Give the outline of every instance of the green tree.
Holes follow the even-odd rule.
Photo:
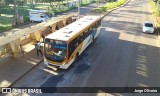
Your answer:
[[[4,1],[6,5],[13,4],[14,6],[14,0],[4,0]]]
[[[158,0],[157,3],[158,11],[158,15],[160,15],[160,0]]]

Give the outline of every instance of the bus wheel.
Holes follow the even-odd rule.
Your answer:
[[[78,61],[78,54],[77,52],[74,60],[74,63],[77,59]]]
[[[94,41],[94,35],[92,38],[92,44]]]

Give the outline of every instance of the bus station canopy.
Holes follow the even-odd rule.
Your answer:
[[[28,35],[34,32],[43,30],[47,27],[56,23],[64,19],[64,18],[68,18],[72,16],[76,16],[78,14],[68,14],[70,15],[65,15],[58,17],[53,18],[55,19],[49,20],[46,22],[40,23],[34,26],[28,27],[15,32],[13,34],[5,36],[0,37],[0,46],[2,46],[11,42],[18,39]]]

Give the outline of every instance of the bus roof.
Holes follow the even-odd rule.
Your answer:
[[[100,20],[100,16],[86,16],[82,18],[64,27],[59,30],[55,31],[57,32],[52,33],[44,38],[58,40],[64,41],[67,41],[75,35],[81,31],[86,28],[94,22],[98,20],[99,18]]]

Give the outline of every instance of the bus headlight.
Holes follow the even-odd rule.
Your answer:
[[[44,61],[44,64],[47,65],[48,65],[48,63],[45,59]]]

